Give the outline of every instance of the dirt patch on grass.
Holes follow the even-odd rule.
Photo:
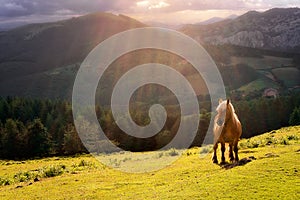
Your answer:
[[[280,156],[274,153],[269,153],[265,154],[263,157],[259,157],[260,159],[269,158],[279,157]]]
[[[242,150],[238,152],[243,153],[247,154],[250,153],[254,153],[258,151],[250,150]]]

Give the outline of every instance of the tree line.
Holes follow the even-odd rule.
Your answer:
[[[16,159],[36,157],[42,157],[52,155],[63,155],[81,153],[86,151],[81,142],[77,134],[73,125],[73,121],[71,107],[70,103],[63,101],[42,100],[6,97],[8,98],[0,98],[0,157],[3,158]]]
[[[272,98],[260,98],[247,101],[241,101],[233,102],[236,112],[240,119],[243,126],[243,131],[242,138],[248,138],[266,132],[283,127],[291,125],[300,125],[300,115],[298,111],[300,107],[300,93],[296,93],[291,95],[283,96],[274,99]]]
[[[32,99],[5,97],[7,98],[0,98],[0,158],[5,159],[19,159],[50,156],[57,155],[70,155],[87,152],[78,135],[74,125],[71,105],[68,101]],[[288,125],[300,125],[300,92],[292,95],[271,99],[261,98],[248,101],[233,101],[234,106],[243,126],[243,132],[242,137],[247,138]],[[141,139],[133,137],[122,132],[115,123],[110,109],[96,106],[96,112],[100,124],[109,139],[121,148],[132,151],[145,151],[158,149],[170,142],[177,132],[180,120],[180,114],[174,105],[168,112],[168,118],[162,131],[151,138]],[[193,142],[192,146],[201,146],[206,133],[212,135],[212,133],[207,133],[210,117],[215,115],[215,111],[211,112],[208,108],[202,108],[201,113],[201,119],[199,123],[199,129]],[[146,110],[134,109],[131,114],[135,122],[140,125],[145,125],[150,122]],[[88,145],[92,145],[95,152],[102,150],[105,151],[105,143],[102,141],[94,141]],[[88,124],[88,120],[83,118],[82,123]],[[206,101],[202,105],[209,105]]]

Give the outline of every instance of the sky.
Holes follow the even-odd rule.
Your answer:
[[[220,17],[225,18],[231,15],[240,15],[250,10],[262,11],[277,7],[300,7],[300,0],[0,0],[0,28],[4,26],[14,26],[25,23],[33,23],[59,20],[78,16],[97,11],[108,12],[127,15],[143,22],[159,22],[165,24],[174,25],[196,23],[206,20],[213,17]]]

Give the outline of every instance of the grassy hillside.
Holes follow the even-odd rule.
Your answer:
[[[291,89],[300,85],[300,72],[298,68],[296,68],[292,58],[284,57],[269,56],[255,57],[240,57],[232,56],[230,59],[231,64],[236,65],[241,65],[247,63],[247,65],[256,71],[259,75],[256,76],[256,78],[238,88],[238,91],[242,92],[244,96],[248,96],[250,94],[254,92],[260,92],[260,97],[264,90],[268,88],[272,88],[277,89],[281,93],[285,93],[289,89]]]
[[[253,68],[258,70],[261,69],[266,69],[279,68],[283,66],[293,65],[293,60],[292,58],[282,57],[269,56],[257,57],[238,57],[232,56],[231,59],[232,64],[235,64],[246,63]]]
[[[272,88],[277,89],[281,95],[299,86],[300,82],[299,75],[299,64],[297,61],[299,54],[288,53],[241,47],[229,45],[221,45],[217,46],[209,45],[205,45],[206,49],[213,58],[219,67],[221,73],[225,84],[232,93],[237,91],[244,97],[250,97],[250,99],[256,97],[261,97],[265,89]]]
[[[277,78],[283,82],[285,86],[289,87],[293,87],[298,86],[300,85],[300,70],[296,68],[288,67],[284,68],[273,69],[272,72]]]
[[[252,92],[259,91],[261,91],[267,88],[271,88],[280,89],[280,85],[270,79],[264,78],[259,78],[254,81],[250,82],[251,83],[245,85],[238,89],[240,91],[241,91],[246,95],[247,95]]]
[[[93,157],[86,155],[75,157],[60,157],[22,161],[0,161],[0,199],[130,199],[251,199],[299,199],[300,195],[299,182],[299,175],[300,165],[299,161],[300,141],[300,126],[285,128],[249,139],[240,141],[240,159],[250,157],[254,159],[245,165],[227,169],[211,163],[211,154],[204,156],[211,148],[207,147],[190,149],[171,165],[161,170],[149,173],[131,174],[112,169],[101,164]],[[117,170],[125,166],[153,166],[176,155],[181,151],[175,150],[159,152],[139,153],[139,159],[135,159],[127,153],[104,155],[98,155],[102,158],[107,158],[111,162],[116,164]],[[34,181],[35,176],[39,179]]]

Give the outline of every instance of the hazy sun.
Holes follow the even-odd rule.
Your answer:
[[[153,9],[158,9],[168,7],[171,5],[163,1],[157,1],[143,0],[145,1],[140,1],[136,3],[137,7],[144,8],[146,8],[150,10]]]

